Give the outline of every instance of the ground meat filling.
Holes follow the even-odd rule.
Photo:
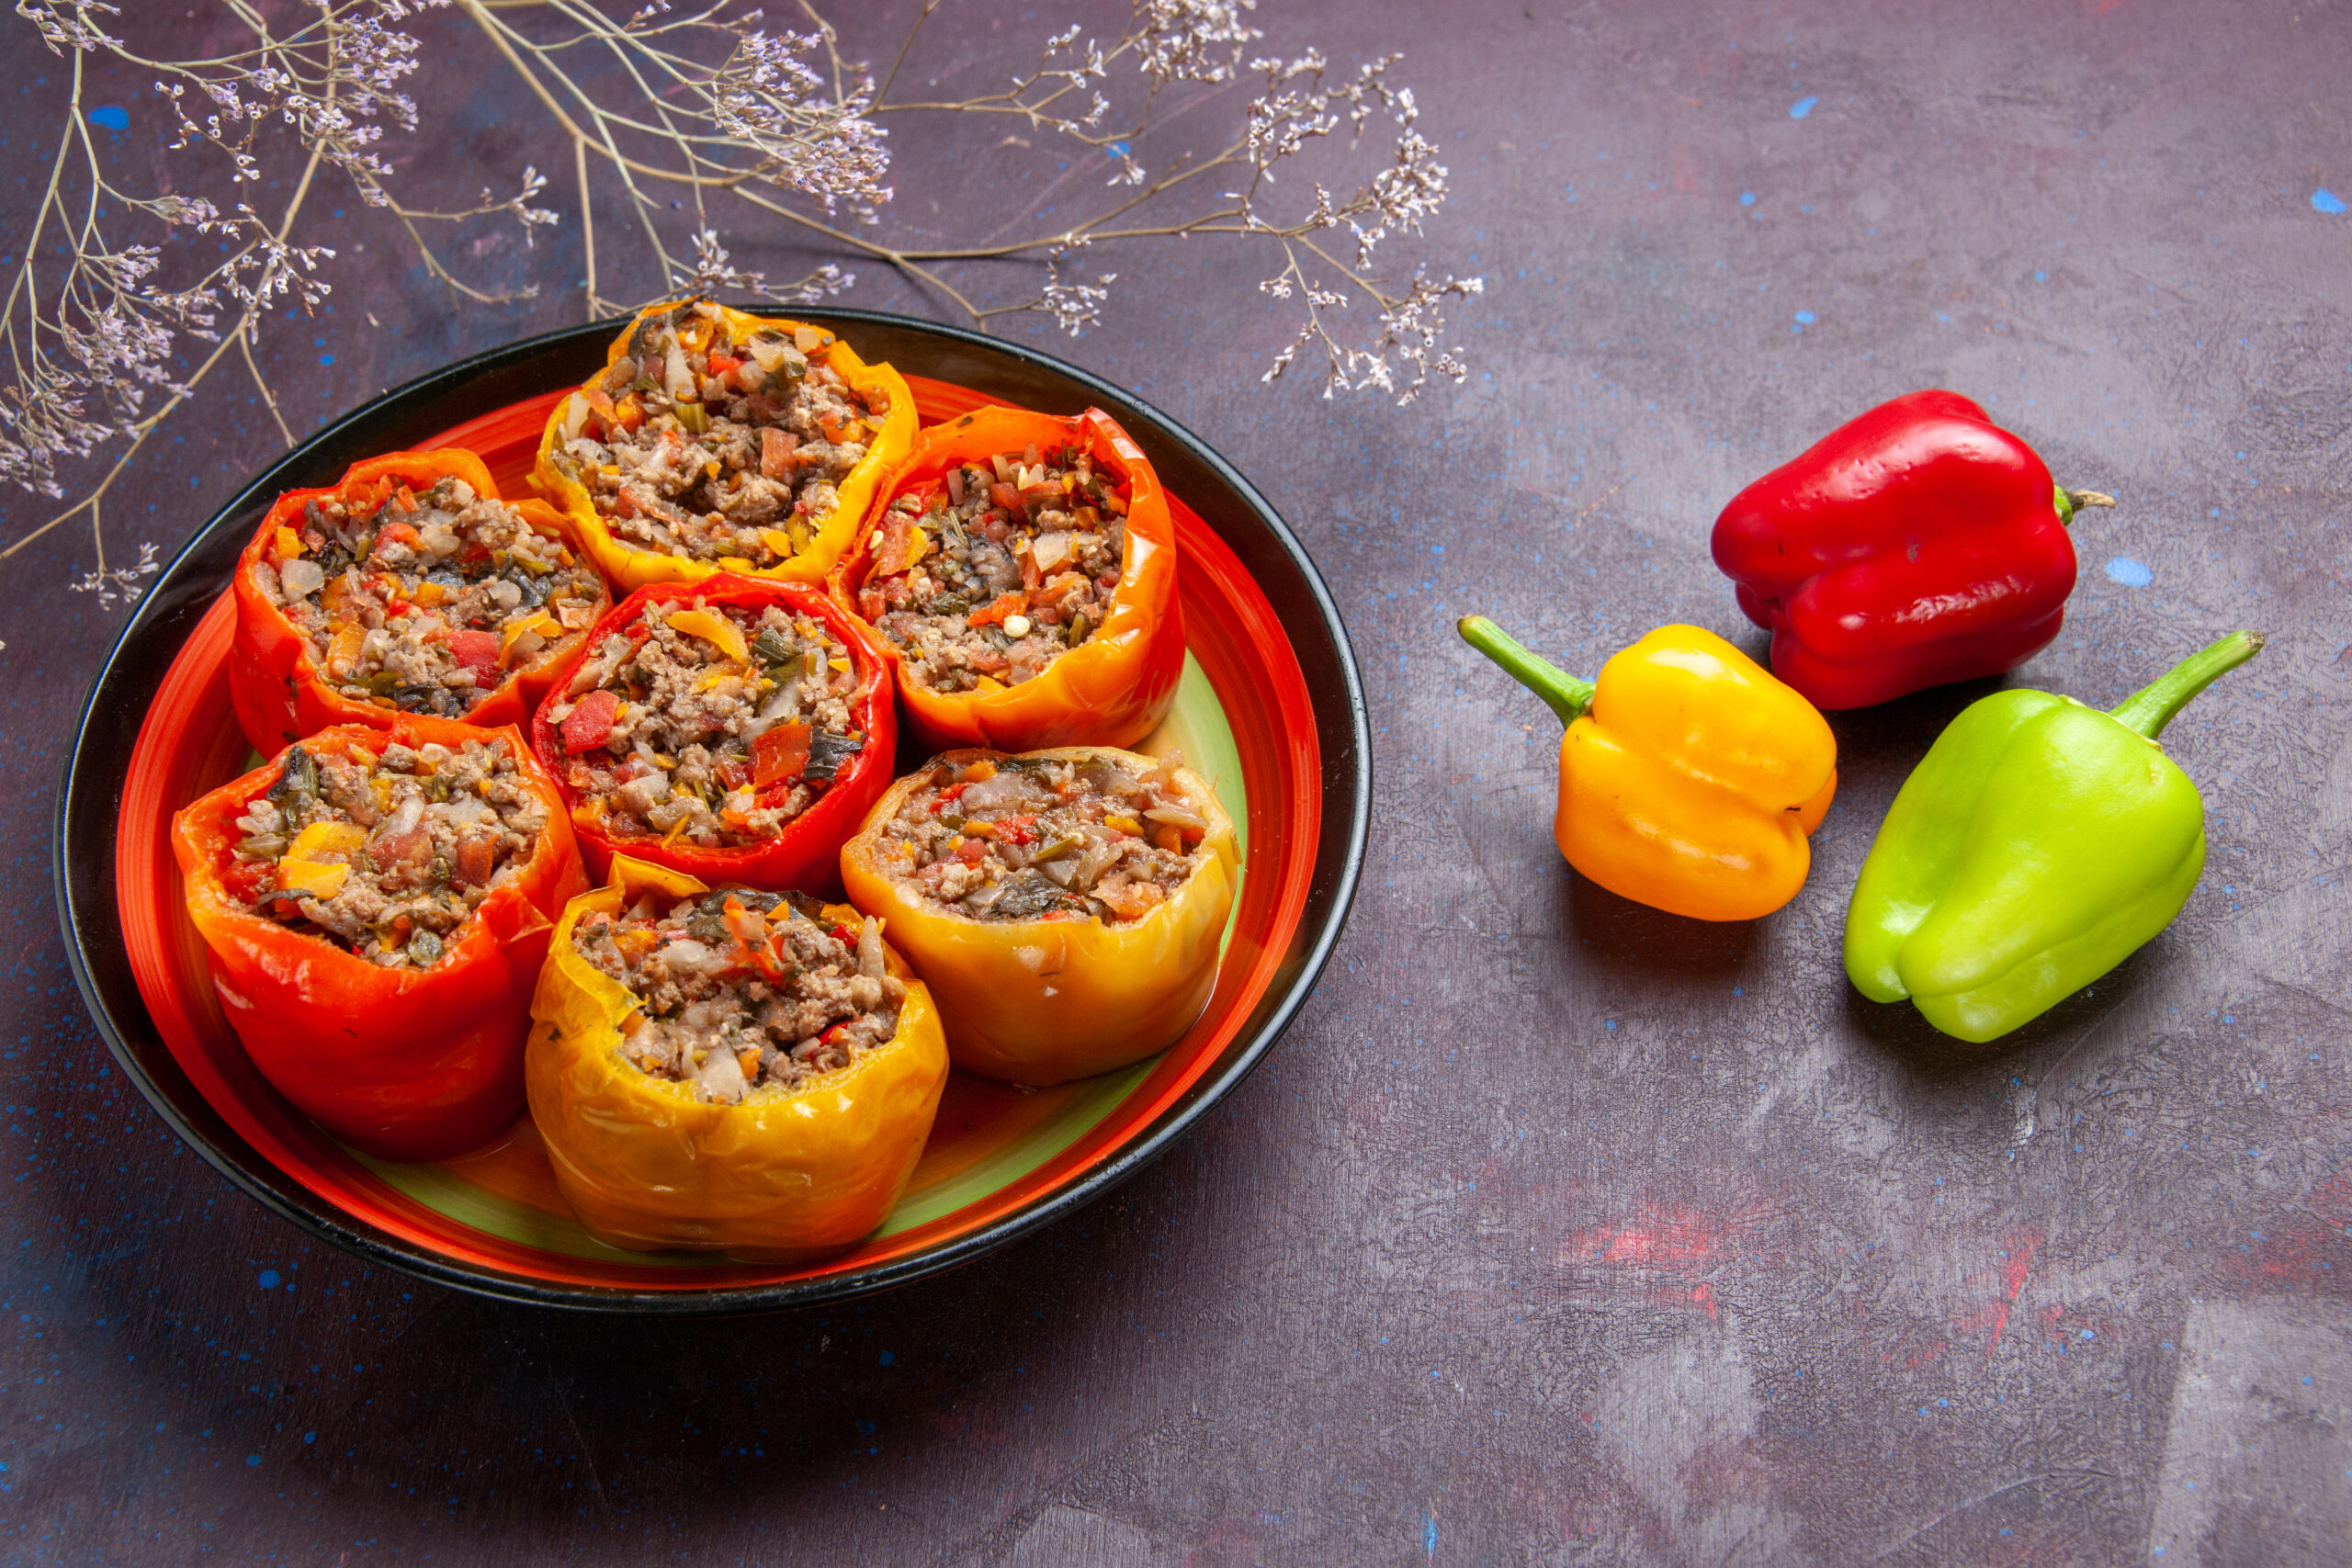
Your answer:
[[[562,699],[546,710],[568,758],[566,783],[601,814],[604,830],[618,838],[652,836],[712,847],[740,847],[773,840],[826,793],[865,748],[868,737],[856,724],[866,696],[865,682],[842,640],[822,621],[775,606],[708,605],[699,598],[688,603],[648,604],[634,625],[609,635],[575,673]]]
[[[1092,916],[1111,924],[1141,919],[1183,886],[1208,857],[1202,844],[1207,826],[1174,784],[1174,756],[1140,778],[1110,761],[1000,757],[959,766],[937,762],[882,831],[879,848],[883,869],[956,913],[984,920],[1018,920]]]
[[[591,565],[575,559],[560,539],[539,534],[517,512],[455,478],[443,478],[420,495],[391,482],[372,504],[333,496],[307,504],[299,526],[281,526],[252,570],[256,583],[304,637],[313,665],[332,687],[349,699],[399,711],[461,717],[506,681],[512,671],[577,642],[606,604],[603,581]]]
[[[457,747],[387,745],[376,761],[297,747],[288,752],[277,782],[247,804],[223,883],[230,894],[266,918],[328,940],[380,966],[428,968],[440,959],[456,931],[490,894],[530,862],[549,813],[519,773],[514,748],[501,739]]]
[[[1033,679],[1061,654],[1099,631],[1122,577],[1127,502],[1125,482],[1093,466],[1091,453],[1076,446],[1042,452],[1034,446],[959,468],[896,496],[869,541],[875,562],[859,597],[863,615],[904,651],[907,678],[933,690],[954,693],[997,689]]]
[[[827,923],[813,899],[742,890],[721,890],[673,904],[650,892],[619,917],[591,912],[574,926],[571,942],[583,958],[634,994],[639,1007],[623,1025],[622,1055],[648,1076],[694,1085],[701,1100],[733,1104],[763,1090],[795,1091],[888,1042],[895,1034],[905,986],[887,972],[879,922],[868,917],[859,928]]]
[[[698,561],[743,560],[768,569],[803,551],[838,504],[837,487],[865,456],[889,412],[888,392],[877,387],[857,391],[831,366],[812,360],[832,346],[835,334],[818,329],[762,327],[740,341],[718,307],[702,300],[640,321],[625,354],[590,388],[569,402],[557,465],[582,483],[600,518],[622,540],[639,547]]]

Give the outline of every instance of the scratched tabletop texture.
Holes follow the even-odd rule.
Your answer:
[[[2352,1006],[2351,215],[2352,10],[2320,0],[1919,3],[1268,5],[1269,49],[1317,42],[1342,64],[1396,48],[1453,179],[1434,253],[1487,286],[1455,319],[1471,376],[1411,407],[1256,383],[1294,318],[1254,290],[1263,260],[1202,243],[1127,248],[1106,321],[1075,342],[1026,317],[1000,329],[1127,384],[1228,454],[1300,533],[1332,587],[1361,661],[1376,738],[1376,803],[1363,895],[1318,992],[1261,1067],[1170,1154],[1093,1208],[967,1268],[857,1304],[703,1325],[602,1319],[491,1303],[362,1266],[264,1212],[185,1148],[110,1066],[69,980],[50,890],[48,832],[65,735],[122,610],[61,590],[90,563],[87,535],[62,528],[17,558],[5,609],[5,942],[12,968],[0,1173],[0,1556],[12,1562],[1244,1564],[2341,1562],[2352,1557]],[[1835,717],[1843,776],[1804,893],[1767,920],[1708,927],[1634,908],[1566,874],[1549,840],[1557,722],[1454,638],[1455,617],[1480,609],[1579,671],[1662,622],[1695,622],[1762,651],[1706,553],[1713,516],[1739,487],[1881,399],[1933,385],[1973,395],[2075,484],[2121,498],[2075,527],[2084,567],[2064,636],[2012,679],[2106,705],[2233,626],[2273,640],[2170,728],[2165,744],[2204,790],[2211,857],[2178,921],[2097,987],[1996,1045],[1964,1048],[1850,991],[1838,962],[1844,901],[1896,786],[1984,681]],[[577,292],[493,309],[458,304],[414,265],[393,225],[352,203],[332,312],[272,323],[260,352],[298,434],[458,353],[578,319]],[[247,385],[220,376],[109,498],[109,541],[175,546],[281,445]],[[415,86],[456,186],[512,183],[509,78],[463,56]],[[964,2],[938,18],[932,69],[976,92],[1011,73],[1061,11]],[[21,222],[54,144],[62,67],[9,17],[17,85],[1,118]],[[568,283],[581,265],[571,216],[531,255],[492,240],[471,261]],[[938,190],[972,150],[902,130],[897,184]],[[120,147],[167,137],[153,90],[119,77]],[[938,313],[938,302],[870,266],[845,303]],[[10,536],[47,512],[12,494]]]

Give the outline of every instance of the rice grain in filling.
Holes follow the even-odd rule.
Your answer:
[[[835,335],[814,327],[762,326],[741,340],[718,305],[695,300],[640,321],[628,347],[589,391],[573,399],[554,462],[583,485],[598,515],[617,537],[639,548],[707,563],[738,558],[759,570],[773,568],[804,550],[838,504],[837,488],[865,457],[889,412],[888,393],[877,387],[860,391],[821,359]]]
[[[1004,452],[910,488],[894,499],[868,541],[874,565],[860,592],[860,612],[901,650],[908,678],[933,690],[954,694],[1020,684],[1100,631],[1124,570],[1127,485],[1096,466],[1086,446]]]
[[[830,789],[868,743],[858,718],[869,693],[849,649],[823,620],[776,605],[711,604],[698,598],[684,602],[648,602],[633,625],[608,635],[573,675],[566,694],[545,711],[566,752],[565,782],[602,813],[602,828],[616,838],[651,837],[727,849],[773,840]]]
[[[253,579],[304,640],[312,665],[331,687],[350,700],[405,712],[462,717],[521,668],[558,658],[582,637],[608,602],[603,581],[594,567],[574,558],[560,537],[537,531],[516,508],[474,492],[465,480],[446,476],[421,494],[389,484],[372,504],[332,495],[306,504],[300,528],[286,527],[252,570]]]
[[[549,818],[547,806],[517,769],[515,750],[501,738],[458,746],[387,744],[374,759],[291,748],[272,787],[246,804],[223,883],[230,893],[267,919],[324,938],[379,966],[426,968],[442,957],[450,938],[491,893],[529,863]]]
[[[574,926],[571,939],[580,955],[634,995],[639,1006],[623,1026],[622,1057],[649,1077],[692,1085],[698,1100],[732,1104],[774,1089],[789,1094],[893,1039],[906,987],[888,971],[878,920],[868,918],[856,927],[831,925],[812,899],[729,888],[674,902],[650,892],[618,917],[594,911]]]
[[[934,762],[926,782],[908,794],[879,838],[880,868],[952,912],[988,921],[1092,917],[1113,924],[1141,919],[1179,890],[1206,861],[1205,823],[1174,785],[1181,757],[1171,756],[1140,777],[1109,759],[996,757],[966,763]]]

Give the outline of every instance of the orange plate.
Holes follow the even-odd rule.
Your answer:
[[[1273,605],[1223,537],[1176,499],[1189,649],[1229,729],[1247,840],[1244,881],[1215,995],[1194,1029],[1156,1061],[1060,1091],[1033,1094],[956,1074],[909,1197],[930,1191],[933,1210],[822,1264],[755,1266],[689,1254],[633,1255],[586,1241],[557,1196],[528,1116],[487,1149],[432,1167],[388,1167],[356,1155],[296,1111],[259,1077],[226,1023],[210,983],[207,953],[186,917],[166,838],[171,813],[248,764],[230,708],[225,674],[233,604],[221,593],[198,618],[192,601],[179,614],[187,630],[130,745],[111,838],[119,951],[105,951],[86,852],[92,789],[105,747],[98,710],[127,649],[117,649],[86,714],[62,812],[58,873],[78,978],[124,1066],[178,1129],[250,1192],[331,1239],[394,1266],[476,1291],[564,1304],[659,1310],[741,1310],[877,1288],[963,1259],[1097,1193],[1156,1151],[1248,1070],[1302,999],[1336,937],[1361,859],[1365,799],[1359,698],[1331,779],[1317,727],[1331,728]],[[467,446],[484,457],[504,492],[526,493],[523,479],[555,390],[501,407],[415,444]],[[990,400],[977,390],[910,375],[922,418],[935,423]],[[152,1026],[186,1086],[140,1044],[111,973],[124,956]],[[167,584],[236,509],[235,502],[166,574]],[[219,1121],[175,1100],[175,1088],[192,1089]],[[1349,823],[1325,821],[1341,773],[1340,807]],[[1114,391],[1072,371],[1080,394]],[[1318,582],[1314,604],[1340,637]],[[1124,421],[1141,406],[1123,398],[1112,411]],[[1312,576],[1285,531],[1278,540]]]

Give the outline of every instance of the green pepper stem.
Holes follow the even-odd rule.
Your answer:
[[[2062,486],[2055,490],[2054,505],[2063,525],[2070,526],[2076,513],[2085,508],[2098,507],[2115,507],[2118,503],[2116,498],[2103,492],[2083,490],[2070,490]]]
[[[2240,629],[2192,655],[2109,711],[2112,716],[2153,742],[2169,721],[2190,701],[2222,675],[2252,659],[2266,645],[2263,634]]]
[[[1566,725],[1587,715],[1596,689],[1594,682],[1575,678],[1532,652],[1485,616],[1470,615],[1460,618],[1457,627],[1463,638],[1501,667],[1508,673],[1544,699]]]

